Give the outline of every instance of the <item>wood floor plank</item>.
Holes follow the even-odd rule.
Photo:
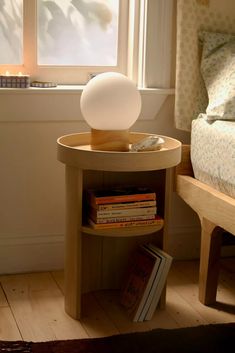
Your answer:
[[[180,327],[180,326],[174,318],[174,315],[171,315],[171,314],[170,310],[167,310],[167,306],[168,304],[166,301],[166,308],[164,309],[157,308],[152,318],[149,322],[149,325],[152,329],[157,328],[162,328],[171,329]]]
[[[103,309],[96,300],[95,296],[90,293],[85,293],[82,298],[82,317],[80,320],[81,323],[90,337],[101,337],[113,335],[118,334],[119,332],[114,323]]]
[[[202,317],[209,323],[230,322],[235,320],[234,314],[235,306],[232,311],[231,305],[235,305],[235,292],[232,293],[227,289],[221,285],[218,286],[218,290],[217,299],[220,301],[225,300],[227,304],[223,306],[218,303],[214,306],[206,306],[201,303],[198,298],[198,281],[197,264],[192,262],[187,262],[187,266],[181,262],[180,262],[175,264],[175,265],[171,270],[168,277],[168,284],[170,288],[177,292],[177,294],[186,300],[189,305]]]
[[[152,320],[142,323],[133,323],[119,304],[117,291],[101,291],[83,295],[82,301],[83,313],[82,320],[78,321],[74,320],[67,315],[64,310],[63,284],[64,280],[62,271],[49,273],[41,273],[0,276],[1,285],[0,290],[0,339],[11,340],[17,340],[22,338],[26,340],[39,341],[88,337],[98,337],[122,333],[149,330],[155,328],[171,328],[191,326],[209,323],[235,322],[235,260],[222,259],[217,298],[217,303],[213,308],[201,304],[198,299],[198,283],[199,261],[174,261],[169,274],[166,295],[166,306],[165,310],[157,309]]]
[[[0,284],[0,307],[7,307],[9,306],[3,290]]]
[[[147,322],[141,322],[137,323],[131,321],[124,309],[120,306],[119,301],[119,296],[118,291],[107,290],[101,291],[94,293],[99,303],[118,329],[120,333],[124,333],[141,331],[145,331],[151,329],[151,328]]]
[[[218,297],[224,296],[223,300],[231,301],[231,304],[235,305],[235,258],[227,258],[229,259],[223,258],[225,259],[221,259],[221,263],[219,276],[217,300],[219,300]],[[198,287],[199,261],[188,261],[187,263],[180,261],[175,263],[174,270],[179,271],[187,277],[187,283],[195,283]]]
[[[82,317],[80,321],[87,333],[89,337],[102,337],[112,335],[120,333],[119,332],[112,320],[110,320],[106,312],[102,308],[99,304],[95,296],[91,293],[87,293],[82,296]],[[62,271],[55,271],[51,273],[53,277],[62,292],[64,291],[64,275]]]
[[[9,307],[0,307],[0,340],[7,340],[11,341],[18,340],[22,340],[22,338],[19,330],[16,324],[16,322]]]
[[[24,340],[37,341],[44,341],[57,339],[74,338],[84,338],[88,336],[81,323],[69,317],[64,311],[64,299],[62,294],[50,275],[47,273],[37,273],[33,274],[30,274],[7,276],[1,278],[2,284],[18,326]]]
[[[169,286],[167,290],[167,299],[166,297],[167,303],[166,310],[173,319],[178,323],[179,327],[195,326],[203,324],[207,324],[207,320],[204,319],[180,294],[171,287]]]

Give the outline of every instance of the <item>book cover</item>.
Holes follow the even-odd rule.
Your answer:
[[[93,223],[100,224],[114,223],[127,222],[133,221],[148,220],[153,220],[155,219],[155,215],[146,215],[134,216],[116,217],[102,218],[98,218],[91,214],[89,214],[90,218],[95,222]]]
[[[156,193],[151,189],[147,187],[129,186],[124,186],[126,187],[120,186],[122,187],[112,187],[104,189],[91,189],[87,190],[87,199],[90,204],[94,207],[99,204],[117,203],[126,202],[138,201],[151,200],[156,200]]]
[[[161,272],[161,275],[156,289],[153,294],[152,298],[151,298],[149,307],[146,314],[144,318],[144,320],[150,320],[152,317],[155,311],[161,296],[162,291],[165,285],[167,278],[172,262],[173,258],[168,254],[162,250],[158,248],[152,244],[149,244],[148,247],[150,249],[157,254],[165,258],[165,265]]]
[[[133,227],[144,226],[159,225],[163,225],[163,221],[164,222],[162,218],[158,216],[156,216],[155,219],[144,220],[134,221],[119,222],[107,223],[96,223],[90,218],[88,218],[88,222],[91,227],[95,229],[103,229],[118,228]]]
[[[143,321],[140,315],[141,315],[146,304],[147,299],[149,296],[150,292],[152,289],[156,280],[156,277],[160,275],[158,274],[161,273],[162,269],[164,266],[164,259],[161,257],[148,250],[148,248],[142,247],[142,249],[152,256],[154,256],[155,260],[155,264],[154,265],[153,270],[150,276],[147,284],[141,299],[138,305],[138,307],[134,315],[133,320],[135,322]]]
[[[152,254],[145,251],[142,247],[138,247],[138,248],[131,258],[126,272],[126,277],[123,285],[121,290],[120,301],[121,304],[125,309],[130,317],[134,319],[138,310],[139,306],[144,294],[147,290],[148,284],[153,275],[152,275],[158,265],[156,262],[156,258]]]
[[[96,207],[95,209],[98,211],[105,211],[118,210],[122,210],[136,208],[155,207],[156,207],[156,200],[152,200],[148,201],[139,201],[116,203],[107,204],[103,204],[95,205]]]
[[[150,207],[132,208],[128,209],[112,210],[98,210],[91,207],[89,211],[90,215],[92,215],[94,220],[101,218],[105,218],[120,217],[135,216],[154,215],[158,212],[156,207]]]

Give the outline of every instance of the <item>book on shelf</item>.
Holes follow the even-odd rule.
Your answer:
[[[155,214],[151,215],[144,215],[134,216],[116,217],[107,217],[109,218],[96,217],[95,215],[89,214],[90,219],[95,223],[97,224],[101,224],[126,222],[134,221],[151,220],[155,220]]]
[[[138,321],[138,319],[141,309],[150,289],[150,286],[152,282],[160,263],[160,257],[157,262],[156,259],[150,252],[146,252],[143,247],[138,247],[137,251],[133,255],[130,262],[126,273],[127,273],[121,292],[120,303],[126,310],[128,314],[132,319],[134,321]]]
[[[149,207],[156,207],[156,200],[149,200],[145,201],[141,201],[123,202],[119,203],[103,204],[97,204],[95,205],[95,209],[98,211],[107,211],[118,210],[122,210],[129,209],[127,210],[133,209]]]
[[[121,297],[120,301],[127,311],[132,320],[136,322],[139,321],[150,320],[152,317],[157,306],[163,289],[166,282],[167,277],[172,261],[172,257],[162,250],[151,244],[146,244],[138,248],[136,253],[131,260],[127,270],[127,274],[121,292]],[[152,267],[146,267],[146,262],[149,263],[151,258]]]
[[[148,187],[132,186],[121,186],[117,187],[112,187],[104,189],[87,189],[87,198],[88,202],[92,207],[96,208],[100,204],[107,204],[127,202],[143,201],[152,200],[156,200],[156,194],[153,190]]]
[[[115,217],[120,217],[135,216],[154,215],[157,213],[157,207],[153,207],[135,208],[126,209],[116,210],[103,210],[105,211],[100,210],[100,211],[91,207],[89,210],[89,214],[94,217],[94,219],[102,218],[100,219]]]
[[[150,291],[143,307],[140,315],[138,321],[150,320],[152,317],[157,307],[163,290],[166,283],[167,278],[172,262],[173,258],[167,253],[152,244],[145,245],[146,250],[151,252],[152,254],[161,259],[161,264],[158,272],[157,272]]]
[[[163,219],[159,216],[155,216],[155,218],[154,219],[140,220],[131,221],[115,222],[109,223],[111,222],[105,223],[96,223],[90,218],[88,218],[88,223],[92,228],[97,229],[103,229],[120,228],[135,227],[146,226],[163,225]]]

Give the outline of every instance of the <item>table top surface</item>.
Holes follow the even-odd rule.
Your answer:
[[[90,132],[78,133],[62,136],[57,140],[58,154],[58,160],[66,164],[83,169],[119,171],[138,171],[162,169],[173,167],[179,163],[181,159],[181,142],[173,138],[167,136],[157,135],[165,140],[162,148],[158,150],[137,152],[130,151],[126,152],[114,151],[108,151],[92,150],[90,144]],[[130,144],[137,142],[144,138],[153,134],[132,132],[129,134],[130,138]]]

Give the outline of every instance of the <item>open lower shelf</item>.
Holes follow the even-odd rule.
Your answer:
[[[121,228],[98,229],[94,229],[88,225],[84,225],[82,228],[82,232],[88,234],[90,234],[100,236],[117,237],[121,237],[140,236],[150,234],[157,232],[162,229],[164,224],[164,220],[162,219],[159,224],[155,225],[147,226],[129,227]]]

